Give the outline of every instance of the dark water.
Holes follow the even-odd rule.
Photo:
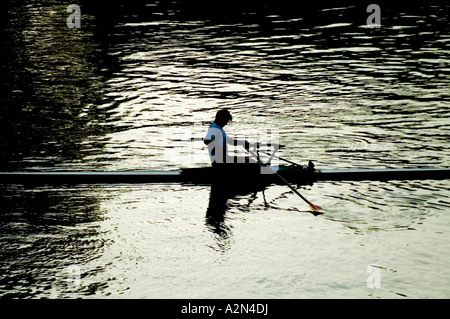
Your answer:
[[[443,3],[396,5],[381,3],[381,27],[367,27],[367,4],[311,5],[299,9],[285,1],[219,5],[177,2],[105,2],[94,5],[81,1],[82,17],[80,29],[69,29],[66,24],[68,2],[11,1],[2,14],[2,46],[0,129],[0,170],[99,170],[174,169],[184,166],[200,166],[208,164],[208,155],[200,142],[185,142],[191,138],[202,137],[217,108],[229,107],[235,119],[226,129],[254,140],[267,137],[265,133],[276,132],[285,147],[280,156],[303,163],[312,158],[318,168],[367,168],[450,167],[449,135],[450,131],[450,60],[449,5]],[[244,195],[229,200],[224,222],[212,226],[205,218],[210,191],[208,187],[177,185],[40,186],[4,185],[0,187],[0,297],[39,298],[105,297],[180,298],[448,298],[450,279],[448,251],[450,202],[448,181],[399,181],[318,183],[301,189],[302,194],[327,210],[321,217],[306,213],[308,207],[285,186],[272,186],[264,192],[267,206],[261,193]],[[366,282],[370,265],[379,265],[382,286],[370,289]]]

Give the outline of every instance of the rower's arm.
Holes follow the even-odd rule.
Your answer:
[[[244,139],[240,140],[232,138],[231,138],[227,136],[227,143],[231,145],[236,145],[234,146],[240,145],[247,149],[252,145],[248,141]]]

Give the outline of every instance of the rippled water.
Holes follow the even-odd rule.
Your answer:
[[[277,132],[285,147],[280,156],[302,163],[313,159],[317,168],[369,168],[450,167],[449,135],[450,129],[449,4],[400,6],[382,5],[382,27],[368,27],[366,8],[359,5],[310,7],[299,13],[285,4],[221,9],[205,12],[179,3],[151,2],[105,7],[82,3],[82,26],[79,30],[66,28],[66,2],[41,3],[24,1],[10,3],[3,21],[2,53],[9,61],[2,66],[1,151],[1,170],[165,170],[209,164],[207,153],[202,143],[189,140],[202,137],[217,108],[229,107],[234,121],[225,129],[253,140],[265,137],[261,132]],[[303,195],[326,209],[325,215],[315,216],[307,212],[308,207],[285,186],[271,186],[262,193],[242,195],[229,200],[224,223],[212,224],[205,219],[210,187],[179,185],[120,185],[37,187],[15,185],[1,186],[0,296],[26,298],[103,298],[108,297],[165,298],[449,298],[450,276],[448,250],[450,213],[449,181],[342,182],[318,183],[300,188]],[[369,266],[377,265],[381,275],[380,288],[368,288]]]

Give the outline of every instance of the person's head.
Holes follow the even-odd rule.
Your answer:
[[[224,127],[228,122],[232,120],[232,116],[228,110],[224,109],[220,110],[216,113],[215,121],[214,122],[222,127]]]

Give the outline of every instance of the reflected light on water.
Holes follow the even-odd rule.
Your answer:
[[[182,2],[117,2],[101,5],[81,1],[82,21],[81,29],[66,28],[67,4],[58,1],[46,4],[25,1],[24,5],[8,4],[0,53],[9,61],[1,66],[0,161],[1,171],[30,170],[168,170],[209,165],[207,151],[201,140],[218,108],[230,108],[234,120],[226,128],[227,132],[256,141],[268,132],[276,132],[285,147],[279,155],[302,164],[312,159],[318,169],[450,167],[448,140],[450,125],[448,5],[399,7],[393,4],[382,6],[382,26],[374,29],[365,25],[367,12],[358,5],[337,7],[317,4],[296,12],[286,3],[236,7],[229,4],[204,13]],[[116,185],[43,187],[1,185],[0,296],[10,298],[123,298],[448,298],[448,241],[449,182],[443,181],[347,182],[319,183],[300,187],[299,192],[326,209],[325,215],[313,216],[307,205],[286,187],[280,185],[211,202],[211,188],[198,185]],[[368,265],[379,265],[382,289],[369,289],[366,284]],[[80,283],[75,288],[65,285],[69,269],[80,271]]]

